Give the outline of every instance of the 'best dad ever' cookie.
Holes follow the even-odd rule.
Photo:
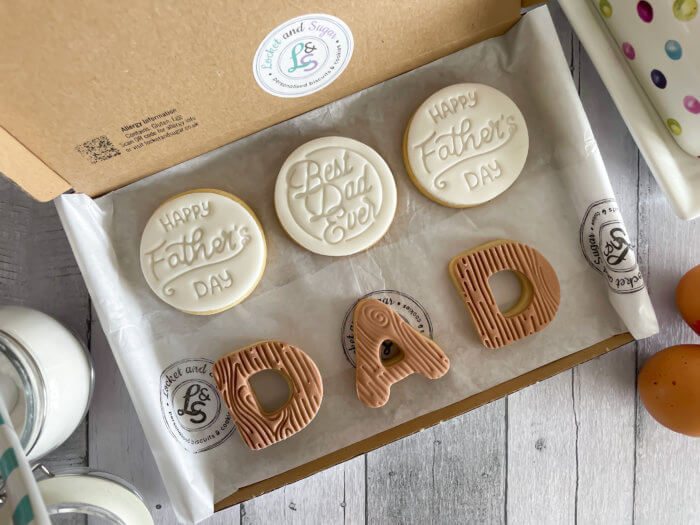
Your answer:
[[[174,196],[159,207],[146,224],[140,244],[140,262],[145,279],[155,294],[168,304],[184,312],[201,315],[217,313],[237,304],[251,293],[262,277],[266,260],[266,245],[261,225],[252,210],[233,194],[214,189],[198,189]]]
[[[291,238],[304,248],[321,255],[336,256],[350,255],[367,249],[381,239],[388,229],[393,219],[397,204],[397,193],[393,174],[384,159],[373,149],[358,141],[343,137],[323,137],[306,143],[295,150],[284,163],[277,178],[275,190],[275,207],[281,225]]]
[[[409,175],[419,190],[432,200],[449,207],[468,207],[478,205],[493,199],[513,184],[523,168],[526,160],[529,146],[528,132],[523,115],[511,99],[498,90],[484,84],[464,83],[447,87],[430,96],[415,112],[405,132],[403,148],[404,160]]]

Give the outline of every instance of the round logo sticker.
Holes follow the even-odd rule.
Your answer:
[[[256,80],[262,89],[273,95],[287,98],[300,97],[319,91],[333,82],[342,72],[350,61],[354,46],[352,34],[348,26],[341,20],[331,15],[323,14],[311,14],[297,17],[282,24],[268,34],[256,51],[253,62],[253,72]]]
[[[623,294],[636,292],[645,288],[643,277],[638,265],[631,241],[624,226],[618,206],[614,199],[610,198],[594,202],[588,207],[580,227],[580,245],[583,253],[590,265],[606,277],[609,287],[613,292]]]
[[[360,300],[367,298],[374,298],[387,305],[397,313],[411,326],[419,332],[431,339],[433,338],[433,328],[431,320],[425,308],[413,297],[395,290],[378,290],[364,295],[349,308],[344,318],[342,329],[342,347],[346,357],[352,366],[356,367],[356,358],[353,328],[353,312],[356,305]],[[385,342],[382,349],[382,360],[388,360],[399,354],[399,349],[389,342]]]
[[[202,452],[216,447],[229,437],[236,428],[227,410],[222,404],[213,379],[212,371],[213,361],[206,359],[185,359],[172,364],[161,373],[160,384],[161,410],[166,425],[170,432],[187,451],[194,453]]]

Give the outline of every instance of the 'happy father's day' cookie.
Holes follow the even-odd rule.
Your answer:
[[[170,305],[184,312],[194,314],[213,314],[234,306],[250,294],[261,279],[266,263],[266,246],[262,228],[256,216],[246,204],[232,194],[212,189],[197,189],[172,197],[157,209],[147,223],[142,236],[140,248],[141,267],[146,281],[157,296]]]
[[[419,190],[431,199],[446,206],[467,207],[478,205],[493,199],[512,185],[522,170],[526,160],[529,146],[528,133],[524,117],[514,102],[502,92],[484,84],[464,83],[447,87],[430,96],[414,113],[405,132],[403,150],[406,169]]]
[[[284,163],[277,178],[275,190],[275,207],[281,225],[291,238],[301,246],[315,253],[332,256],[350,255],[367,249],[377,242],[387,231],[393,219],[397,203],[396,185],[390,168],[378,153],[367,145],[352,139],[341,137],[324,137],[307,142],[295,150]]]

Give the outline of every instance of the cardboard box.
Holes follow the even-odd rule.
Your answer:
[[[313,0],[301,6],[284,2],[234,3],[222,1],[174,3],[163,0],[93,4],[85,0],[69,0],[55,4],[3,1],[0,5],[0,20],[4,21],[0,36],[0,170],[37,199],[49,200],[71,188],[95,197],[247,135],[410,70],[479,41],[504,33],[519,20],[522,7],[536,2],[529,0],[437,0],[433,2],[365,0],[349,3]],[[307,13],[330,13],[350,26],[355,44],[351,60],[338,79],[320,91],[299,98],[281,98],[260,89],[251,68],[259,46],[273,29],[284,22]],[[487,403],[632,341],[630,334],[621,334],[437,411],[425,415],[276,476],[240,489],[216,504],[217,511],[309,475]],[[159,130],[172,124],[173,133]]]
[[[312,0],[301,5],[282,1],[233,3],[223,0],[210,0],[205,2],[127,1],[95,4],[87,0],[69,0],[56,3],[2,1],[0,5],[0,125],[0,170],[37,199],[49,200],[70,188],[95,197],[252,133],[415,68],[481,40],[504,33],[520,18],[521,0],[438,0],[431,2],[362,0],[355,2]],[[257,48],[269,32],[286,21],[308,13],[328,13],[346,22],[354,38],[354,51],[345,71],[330,86],[302,98],[281,98],[264,91],[255,81],[252,65]],[[133,133],[179,117],[189,122],[189,129],[175,134],[157,133],[146,146],[135,148]],[[101,143],[112,145],[112,156],[90,157],[88,149]]]

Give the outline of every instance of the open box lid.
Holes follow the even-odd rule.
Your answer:
[[[533,0],[453,0],[419,1],[362,0],[350,3],[312,0],[302,5],[280,1],[232,3],[220,0],[197,4],[155,0],[148,2],[127,1],[95,4],[84,0],[71,0],[35,8],[31,2],[0,1],[0,170],[38,200],[49,200],[71,188],[92,196],[100,195],[250,134],[410,70],[479,41],[504,33],[520,18],[521,8]],[[347,55],[347,62],[328,74],[339,78],[322,89],[296,99],[277,96],[260,87],[254,75],[254,58],[264,63],[267,45],[291,52],[284,39],[300,26],[287,24],[274,36],[273,30],[297,17],[316,13],[327,13],[331,31],[346,25],[351,35],[339,35],[337,55]],[[305,31],[310,31],[313,19],[306,19]]]

